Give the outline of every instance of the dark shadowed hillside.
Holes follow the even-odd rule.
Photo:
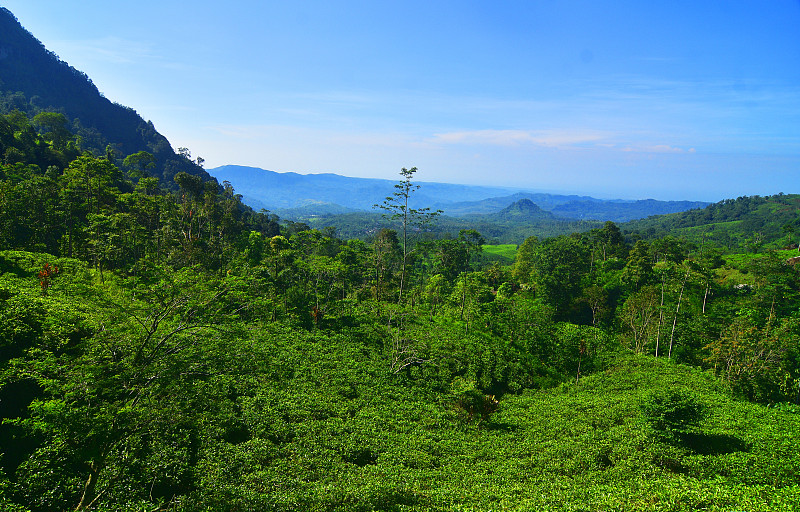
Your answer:
[[[159,177],[166,186],[176,188],[173,177],[180,172],[198,175],[207,180],[212,179],[202,168],[186,156],[176,154],[167,139],[156,130],[152,122],[143,120],[135,110],[112,102],[101,94],[88,76],[61,60],[25,29],[10,11],[0,7],[0,114],[18,110],[31,117],[43,111],[59,112],[67,116],[70,130],[80,136],[82,148],[97,154],[105,154],[108,146],[112,147],[118,160],[143,150],[155,156],[156,167],[151,172]]]

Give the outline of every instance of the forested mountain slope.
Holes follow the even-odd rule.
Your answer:
[[[728,199],[702,208],[629,222],[620,226],[625,233],[646,239],[660,238],[668,234],[682,237],[697,243],[707,240],[731,250],[756,250],[762,246],[781,247],[796,246],[800,240],[800,195],[783,193],[770,196],[745,196],[734,199]]]
[[[79,135],[78,146],[97,155],[104,155],[108,148],[120,162],[126,157],[144,150],[155,157],[155,166],[150,170],[166,187],[177,188],[173,180],[174,176],[181,172],[199,176],[205,181],[212,179],[197,163],[175,153],[166,138],[157,132],[152,122],[143,120],[133,109],[117,104],[102,96],[89,77],[62,61],[25,30],[10,11],[0,7],[0,113],[9,113],[16,109],[31,117],[43,112],[57,112],[67,116],[63,124],[52,118],[50,124],[58,123],[58,128]]]

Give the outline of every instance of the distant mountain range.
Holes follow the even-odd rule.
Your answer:
[[[220,182],[229,181],[237,193],[242,194],[245,203],[256,209],[266,208],[282,217],[297,220],[317,216],[325,216],[372,210],[373,205],[380,203],[394,192],[395,181],[382,179],[354,178],[329,173],[317,174],[280,173],[253,167],[227,165],[207,170]],[[679,212],[706,206],[711,203],[693,201],[621,200],[603,200],[587,196],[550,194],[505,187],[474,186],[429,182],[417,182],[422,187],[414,193],[412,207],[426,207],[443,210],[445,215],[457,217],[498,214],[514,203],[525,200],[531,204],[523,203],[522,207],[529,215],[531,205],[555,218],[622,222],[662,214]]]
[[[351,211],[370,211],[375,203],[380,203],[394,192],[395,181],[382,179],[354,178],[329,173],[321,174],[300,174],[292,172],[280,173],[253,167],[228,165],[207,170],[221,182],[229,180],[236,192],[243,195],[244,201],[256,208],[266,208],[274,211],[301,208],[305,211],[322,214],[334,204]],[[518,189],[423,182],[417,182],[422,186],[413,196],[414,203],[419,206],[438,208],[460,201],[478,201],[495,196],[506,196],[515,193]]]

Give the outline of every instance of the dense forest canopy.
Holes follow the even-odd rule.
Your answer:
[[[418,191],[414,168],[404,169],[394,190],[386,190],[383,224],[363,239],[339,237],[335,228],[288,222],[244,206],[231,185],[207,179],[186,151],[160,153],[153,146],[121,142],[97,125],[96,147],[72,110],[5,91],[0,135],[0,508],[11,511],[116,510],[236,511],[259,510],[793,510],[800,505],[800,281],[793,238],[798,221],[797,196],[739,198],[703,209],[622,226],[607,221],[555,236],[525,236],[509,263],[488,260],[483,226],[451,225],[449,237],[436,229],[438,213],[406,202]],[[524,201],[501,213],[499,220],[544,213]],[[88,78],[61,68],[89,88]],[[16,30],[3,11],[3,30]],[[17,30],[21,45],[32,38]],[[52,54],[44,65],[61,65]]]

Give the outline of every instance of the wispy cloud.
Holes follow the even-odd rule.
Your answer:
[[[473,131],[460,131],[435,134],[429,142],[432,144],[445,145],[484,146],[519,147],[527,146],[538,148],[566,150],[585,149],[595,149],[613,152],[669,154],[692,154],[696,152],[696,148],[663,143],[655,143],[642,134],[622,134],[589,130],[562,130],[540,131],[512,130],[477,130]]]
[[[695,148],[684,145],[653,142],[658,138],[650,138],[642,134],[629,135],[589,130],[470,130],[436,133],[431,136],[421,136],[415,133],[398,131],[379,131],[314,128],[294,125],[262,124],[217,124],[205,128],[226,140],[248,141],[252,144],[281,141],[315,145],[319,147],[338,147],[362,150],[368,148],[404,148],[409,151],[424,150],[439,150],[450,148],[461,151],[465,148],[493,147],[510,149],[575,150],[599,150],[607,152],[670,154],[691,154],[696,152]]]
[[[376,132],[350,131],[312,128],[308,127],[283,125],[251,124],[221,125],[206,126],[208,131],[233,140],[258,141],[293,141],[301,144],[305,143],[312,144],[353,148],[364,147],[398,147],[405,148],[423,146],[423,142],[408,134],[393,132]]]
[[[59,41],[54,44],[67,54],[79,55],[96,60],[116,64],[128,64],[141,61],[145,59],[154,59],[156,56],[151,45],[140,41],[132,41],[112,36],[98,39],[82,40],[69,40]]]
[[[547,131],[507,130],[475,130],[473,131],[460,131],[434,134],[432,142],[446,144],[458,144],[504,146],[532,145],[556,148],[582,147],[588,144],[599,143],[608,138],[608,135],[599,132]]]
[[[656,153],[670,153],[674,154],[687,153],[694,153],[696,152],[695,148],[690,148],[686,149],[665,144],[658,144],[656,145],[628,146],[622,148],[622,151],[627,152]]]

